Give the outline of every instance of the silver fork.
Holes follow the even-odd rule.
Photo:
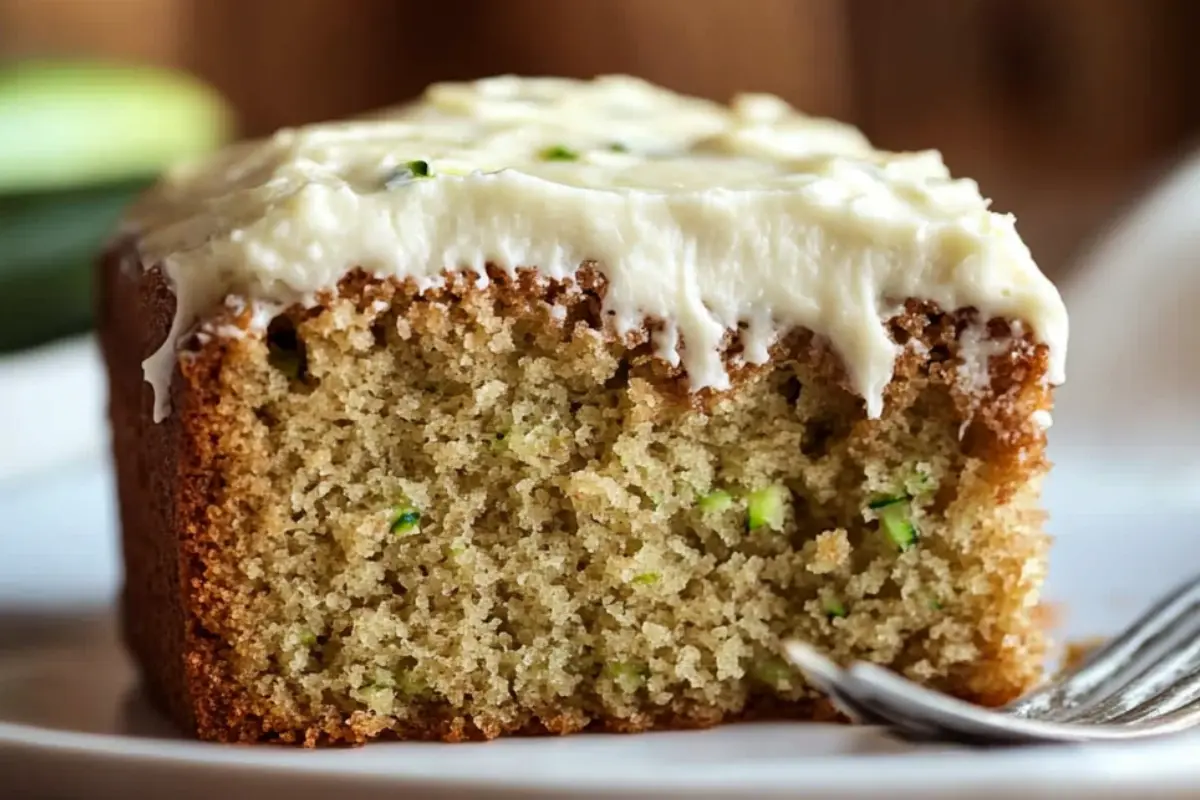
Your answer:
[[[1168,594],[1128,628],[1078,665],[1013,703],[998,709],[985,709],[920,686],[880,666],[858,661],[842,668],[805,643],[790,640],[783,645],[786,658],[803,672],[811,685],[825,693],[849,717],[863,723],[883,725],[904,738],[983,745],[1126,740],[1178,733],[1200,725],[1200,579],[1199,575]]]

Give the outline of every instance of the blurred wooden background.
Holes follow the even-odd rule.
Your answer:
[[[431,80],[465,78],[505,72],[586,76],[608,72],[630,72],[681,90],[722,99],[739,90],[776,91],[806,111],[844,118],[863,127],[878,145],[896,149],[938,147],[956,173],[976,178],[999,209],[1017,212],[1021,229],[1046,271],[1059,278],[1069,256],[1137,190],[1173,161],[1200,131],[1200,3],[1196,0],[0,0],[0,57],[53,54],[96,55],[143,60],[191,69],[220,88],[239,108],[246,134],[261,134],[277,127],[367,110],[411,97]]]

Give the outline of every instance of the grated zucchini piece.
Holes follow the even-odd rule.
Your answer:
[[[561,144],[548,147],[541,151],[540,156],[544,161],[575,161],[579,159],[578,153]]]
[[[403,536],[413,533],[418,529],[421,517],[420,511],[410,504],[403,504],[392,507],[392,521],[389,528],[392,533]]]
[[[772,485],[752,492],[747,499],[747,525],[750,531],[765,527],[778,531],[783,529],[786,501],[788,497],[787,489],[778,485]]]
[[[644,684],[649,672],[647,665],[639,662],[629,661],[616,661],[605,664],[602,673],[628,693],[637,692]]]
[[[713,490],[699,499],[698,506],[703,513],[719,513],[729,509],[733,503],[733,497],[729,492],[722,490]]]
[[[881,528],[892,542],[902,551],[906,550],[915,545],[917,538],[917,531],[911,516],[911,507],[905,499],[901,501],[889,504],[876,509]]]
[[[791,684],[795,676],[793,668],[780,657],[768,656],[754,662],[749,671],[752,678],[767,685],[777,688]]]
[[[847,616],[847,610],[844,604],[837,597],[826,597],[823,603],[823,608],[827,616],[831,618],[843,618]]]

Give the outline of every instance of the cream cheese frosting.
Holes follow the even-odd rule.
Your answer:
[[[1020,321],[1049,349],[1049,381],[1062,382],[1068,329],[1066,310],[1054,286],[1039,272],[1010,215],[994,214],[973,181],[952,179],[937,152],[886,153],[875,150],[854,127],[802,115],[776,97],[745,94],[727,106],[676,94],[630,77],[609,76],[590,81],[505,76],[471,83],[435,84],[415,103],[365,119],[286,130],[172,171],[131,209],[122,232],[135,238],[144,269],[160,266],[177,296],[177,311],[170,335],[143,366],[157,396],[156,419],[164,416],[177,343],[196,322],[231,296],[254,303],[311,303],[355,266],[381,277],[410,278],[422,289],[440,285],[447,270],[471,270],[486,284],[485,264],[508,270],[532,266],[551,279],[567,279],[589,262],[608,279],[604,306],[622,333],[653,317],[663,323],[655,339],[659,356],[684,367],[692,390],[730,386],[720,347],[729,331],[740,336],[746,362],[764,363],[771,343],[790,327],[802,326],[830,339],[871,417],[877,417],[898,351],[883,322],[909,297]]]

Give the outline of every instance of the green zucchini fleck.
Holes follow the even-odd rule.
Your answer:
[[[917,530],[912,521],[911,507],[905,498],[900,501],[874,507],[881,527],[890,540],[902,551],[906,550],[915,545],[917,538]]]
[[[703,513],[719,513],[729,509],[733,503],[733,498],[729,492],[722,490],[713,490],[699,499],[698,506]]]
[[[392,512],[392,521],[390,525],[390,531],[395,534],[402,535],[407,535],[415,531],[419,526],[421,515],[419,510],[407,503],[393,507]]]
[[[868,502],[868,507],[873,510],[877,510],[901,503],[907,502],[910,499],[905,495],[881,495]]]
[[[575,151],[563,145],[555,145],[543,149],[540,154],[541,159],[545,161],[575,161],[579,159],[579,154]]]
[[[410,669],[398,668],[394,673],[394,690],[399,697],[412,698],[427,694],[429,690],[427,683]]]
[[[831,618],[843,618],[847,616],[847,610],[844,604],[836,597],[826,597],[823,602],[823,608],[827,616]]]
[[[635,575],[631,580],[632,583],[640,585],[652,585],[658,583],[661,577],[659,573],[655,572],[646,572]]]
[[[645,682],[649,671],[646,665],[638,662],[626,661],[617,661],[604,664],[603,674],[627,692],[637,691]]]
[[[774,656],[769,656],[753,662],[749,671],[752,678],[764,684],[777,688],[782,684],[790,683],[794,676],[794,670],[781,658]]]
[[[385,189],[393,189],[419,179],[430,178],[433,174],[428,162],[424,160],[413,160],[389,173],[384,182]]]
[[[747,499],[747,525],[749,530],[754,530],[765,527],[778,531],[782,530],[785,513],[785,504],[787,497],[787,491],[783,486],[773,485],[752,492]]]

